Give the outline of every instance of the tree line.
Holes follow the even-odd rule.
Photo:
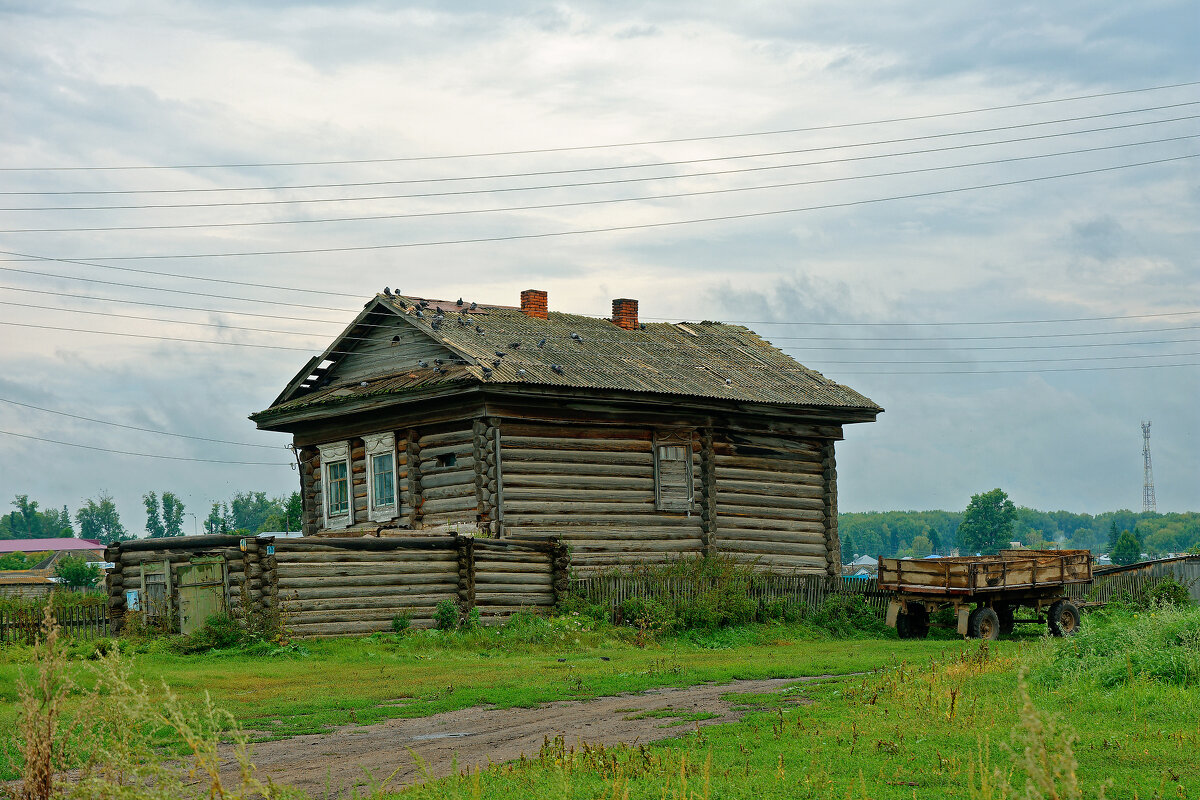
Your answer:
[[[80,538],[98,540],[104,544],[141,537],[160,538],[189,534],[184,518],[190,515],[180,497],[171,491],[149,491],[143,497],[145,516],[144,533],[130,532],[123,523],[112,496],[102,491],[97,497],[86,499],[73,516],[65,505],[61,509],[40,507],[39,502],[23,494],[16,495],[11,504],[15,510],[0,516],[0,539]],[[302,506],[299,491],[287,496],[270,497],[264,492],[237,492],[229,500],[212,503],[207,517],[197,519],[193,529],[202,527],[204,533],[282,531],[296,531],[300,525]]]
[[[1030,548],[1053,546],[1065,549],[1084,549],[1109,556],[1116,563],[1134,563],[1144,555],[1152,559],[1172,553],[1200,553],[1200,512],[1169,513],[1137,512],[1123,509],[1094,515],[1064,511],[1045,511],[1013,505],[1001,489],[977,494],[963,511],[901,511],[840,513],[838,525],[844,563],[860,556],[898,558],[994,551],[1015,540]],[[975,517],[965,531],[962,523]],[[974,505],[975,515],[967,515]]]

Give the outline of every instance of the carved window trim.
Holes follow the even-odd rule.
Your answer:
[[[388,521],[400,515],[398,465],[395,434],[390,432],[365,435],[363,438],[365,447],[365,461],[367,477],[368,518],[373,521]],[[375,456],[389,455],[391,459],[391,502],[376,504],[376,472],[374,462]]]
[[[327,529],[336,529],[349,527],[354,521],[353,487],[352,483],[353,477],[350,455],[351,450],[349,441],[318,445],[321,463],[323,527]],[[344,480],[346,491],[346,512],[331,513],[331,498],[332,482],[330,478],[330,468],[336,465],[343,465],[345,474]]]
[[[657,430],[654,435],[653,444],[655,499],[655,507],[657,511],[691,512],[694,502],[693,445],[693,430]],[[663,484],[671,463],[682,462],[684,477],[684,486]]]

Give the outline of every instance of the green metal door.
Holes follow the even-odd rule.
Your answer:
[[[177,570],[180,611],[180,633],[188,634],[201,627],[210,616],[225,612],[224,563],[220,556],[195,558],[188,564],[179,566]]]

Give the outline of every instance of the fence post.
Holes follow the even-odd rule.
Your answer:
[[[550,539],[552,547],[550,552],[551,566],[551,578],[555,605],[561,604],[567,597],[570,587],[569,577],[570,559],[569,548],[558,539]]]
[[[458,595],[462,612],[465,613],[475,606],[475,571],[474,538],[469,536],[456,535],[454,541],[457,554],[458,576]]]

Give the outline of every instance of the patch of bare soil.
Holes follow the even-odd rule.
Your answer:
[[[460,769],[499,763],[538,753],[546,737],[563,736],[569,745],[580,741],[594,744],[639,743],[678,736],[699,726],[737,721],[742,715],[736,698],[725,700],[721,695],[777,692],[790,685],[833,677],[817,677],[738,681],[729,684],[671,688],[583,701],[559,702],[535,708],[509,708],[475,707],[413,719],[394,719],[371,725],[347,725],[323,735],[307,735],[254,744],[251,757],[263,776],[283,785],[294,786],[317,798],[349,796],[355,789],[377,784],[392,776],[388,788],[399,788],[422,778],[414,753],[434,777],[449,775],[455,758]],[[712,714],[711,718],[672,725],[671,711],[682,717]]]

